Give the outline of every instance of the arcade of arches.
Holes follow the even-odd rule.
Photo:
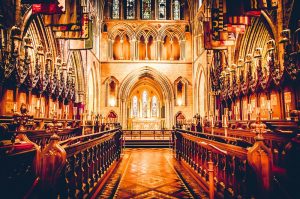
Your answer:
[[[52,192],[59,198],[95,198],[109,190],[108,186],[94,189],[96,185],[104,184],[105,174],[120,157],[114,154],[125,156],[119,166],[114,165],[115,173],[110,178],[113,184],[119,169],[131,168],[130,164],[140,164],[132,157],[141,158],[141,154],[159,154],[153,159],[173,166],[176,171],[168,170],[182,191],[176,193],[155,187],[151,181],[153,190],[130,192],[122,185],[111,185],[116,192],[115,197],[126,198],[149,196],[156,198],[172,197],[179,198],[200,197],[265,198],[271,197],[297,198],[294,185],[286,186],[297,182],[291,178],[293,172],[300,178],[299,172],[287,160],[299,155],[300,80],[300,19],[299,15],[300,3],[296,0],[68,0],[0,0],[0,157],[13,152],[17,144],[31,143],[23,147],[37,147],[41,157],[52,153],[47,144],[59,140],[56,151],[64,151],[64,167],[56,167],[61,170],[66,168],[64,185],[69,190],[63,193],[60,189]],[[252,172],[263,180],[267,174],[271,181],[262,181],[258,189],[242,189],[238,182],[246,182],[245,187],[254,180],[242,175]],[[141,146],[164,147],[174,148],[172,157],[167,150],[141,151],[133,149],[121,153],[122,146],[137,148]],[[47,190],[45,184],[36,182],[38,188],[25,188],[10,198],[34,195],[36,189]],[[43,173],[46,163],[35,164],[35,174],[52,178],[50,174]],[[185,168],[189,168],[195,177],[193,182],[178,181],[188,175]],[[200,188],[191,188],[187,184],[200,184],[206,185]],[[184,166],[173,160],[173,155],[184,161]],[[212,162],[214,166],[214,174],[209,173],[208,166]],[[214,181],[208,181],[208,173],[215,176]],[[119,181],[128,181],[127,177],[122,174]],[[141,190],[148,186],[138,181]],[[98,132],[110,132],[101,138]],[[77,146],[88,141],[87,148]],[[103,140],[102,144],[87,140]],[[3,154],[4,147],[13,146]],[[104,159],[100,161],[96,156],[102,154]],[[21,139],[20,132],[28,132]],[[72,178],[72,172],[81,178]],[[49,136],[58,133],[60,138]],[[260,157],[259,162],[257,153],[265,153]],[[265,134],[261,137],[255,138],[256,134]],[[247,171],[248,165],[255,171]],[[231,144],[241,148],[232,149]],[[115,143],[119,139],[126,142]],[[299,166],[299,157],[295,164]],[[268,169],[260,171],[259,167]],[[176,176],[182,170],[186,171]],[[45,157],[44,162],[50,161]]]

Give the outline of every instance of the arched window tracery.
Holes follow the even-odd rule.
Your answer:
[[[154,96],[152,98],[151,113],[152,117],[157,117],[158,116],[157,112],[158,114],[158,103],[157,98],[158,97]]]
[[[151,0],[143,0],[142,3],[142,18],[145,19],[151,19]]]
[[[147,109],[148,103],[147,105],[148,99],[148,95],[147,91],[144,91],[142,95],[142,117],[145,118],[147,117]]]
[[[126,19],[135,19],[135,11],[136,5],[135,0],[127,0],[126,7]]]
[[[180,4],[179,0],[174,0],[173,12],[173,16],[174,20],[180,20]]]
[[[135,96],[133,97],[132,106],[132,113],[133,117],[138,117],[138,100],[137,96]]]
[[[112,19],[120,19],[120,7],[119,0],[113,0],[112,13]]]
[[[158,15],[159,19],[166,20],[166,0],[159,0],[158,3]]]

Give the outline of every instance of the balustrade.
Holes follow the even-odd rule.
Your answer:
[[[217,197],[234,198],[247,198],[265,196],[269,193],[271,187],[263,186],[262,185],[259,180],[270,181],[271,153],[261,140],[259,140],[252,146],[247,148],[230,144],[226,142],[222,143],[218,141],[200,137],[190,134],[185,131],[176,129],[174,132],[176,157],[183,160],[183,164],[185,165],[196,173],[196,177],[201,183],[205,185],[206,191],[210,192],[210,198],[214,198],[215,193]],[[261,171],[256,169],[260,166],[266,166],[265,170]],[[265,154],[260,157],[257,153]],[[257,176],[261,177],[258,179],[255,177]]]
[[[270,131],[265,132],[263,135],[265,139],[264,138],[264,143],[269,147],[273,155],[273,165],[279,168],[284,168],[285,166],[286,145],[290,142],[291,138],[295,137],[297,135],[295,134],[297,127],[292,125],[294,125],[294,123],[288,122],[281,122],[277,121],[279,122],[271,122],[275,125],[277,125],[281,124],[284,128],[286,127],[294,130],[292,130],[286,133],[281,132],[277,131],[276,132]],[[228,137],[226,138],[232,138],[236,139],[237,138],[245,141],[249,143],[254,144],[255,143],[255,139],[256,133],[251,129],[250,128],[246,129],[238,128],[235,125],[234,129],[228,129],[227,135]],[[214,135],[223,136],[225,135],[225,129],[223,128],[214,128],[213,131]],[[209,134],[212,132],[212,128],[206,127],[205,128],[205,132]],[[266,123],[268,128],[270,128],[269,122],[264,122]],[[287,125],[282,125],[285,124]]]
[[[41,173],[48,173],[47,178],[41,178],[42,182],[47,181],[50,175],[54,175],[55,171],[49,173],[49,168],[52,164],[61,169],[60,176],[54,179],[55,183],[51,184],[42,192],[47,194],[50,189],[52,194],[53,192],[52,198],[85,198],[94,194],[100,183],[105,177],[108,171],[116,161],[120,158],[121,152],[121,140],[122,132],[118,129],[105,132],[71,138],[64,141],[58,142],[59,146],[62,147],[63,153],[66,153],[66,160],[61,162],[60,159],[61,155],[57,154],[53,154],[51,158],[47,158],[47,156],[43,156],[42,159],[45,158],[45,165],[41,168]],[[42,154],[49,154],[47,151],[54,150],[46,147]],[[57,159],[53,164],[50,159]],[[51,146],[51,143],[47,146]]]

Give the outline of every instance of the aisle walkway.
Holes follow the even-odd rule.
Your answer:
[[[175,170],[173,162],[171,150],[169,149],[126,149],[122,163],[115,173],[108,182],[110,182],[102,193],[100,198],[108,197],[112,189],[116,189],[116,193],[114,194],[114,198],[194,198],[195,192],[191,193],[180,178]],[[200,189],[200,194],[201,198],[206,198],[206,195]]]

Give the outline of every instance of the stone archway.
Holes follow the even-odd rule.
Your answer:
[[[128,128],[127,123],[129,116],[128,108],[130,96],[131,92],[138,83],[143,82],[144,78],[150,79],[156,86],[160,88],[162,95],[162,100],[164,101],[164,105],[165,127],[170,129],[174,123],[173,113],[174,101],[174,94],[171,82],[169,80],[166,76],[151,67],[145,66],[128,74],[122,82],[120,88],[118,97],[120,100],[120,120],[122,125],[124,129]]]

